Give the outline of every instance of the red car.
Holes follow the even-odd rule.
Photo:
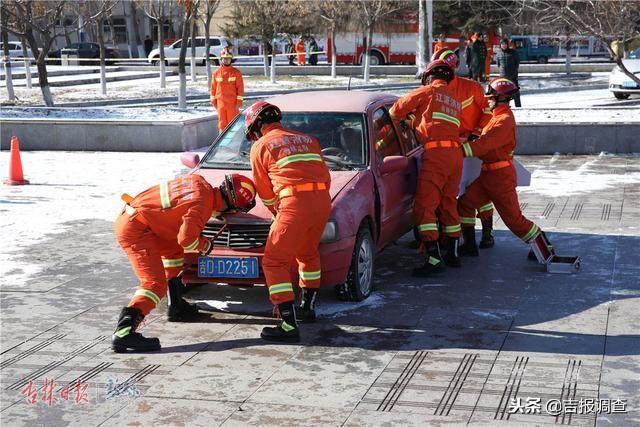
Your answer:
[[[367,298],[372,292],[375,255],[412,229],[412,203],[417,181],[417,162],[422,151],[411,130],[390,120],[388,109],[398,97],[382,93],[358,91],[319,91],[289,94],[267,99],[283,111],[283,125],[287,128],[313,135],[320,142],[325,160],[331,171],[332,213],[321,240],[322,286],[334,285],[340,297],[357,301]],[[264,247],[272,220],[270,212],[259,202],[251,212],[212,219],[202,234],[214,240],[214,249],[208,257],[200,257],[195,253],[186,253],[184,283],[210,282],[248,285],[265,283],[261,265]],[[214,185],[219,185],[226,173],[237,172],[251,176],[249,156],[251,145],[244,135],[244,117],[241,113],[218,137],[200,161],[198,154],[184,153],[181,161]],[[292,274],[297,278],[297,265],[292,261]]]

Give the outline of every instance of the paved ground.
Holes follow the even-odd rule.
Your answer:
[[[0,424],[5,425],[314,425],[520,425],[525,424],[610,425],[638,425],[640,421],[640,268],[637,257],[640,246],[640,157],[560,157],[521,157],[524,164],[546,177],[575,178],[586,165],[601,175],[584,189],[555,185],[553,180],[520,195],[525,214],[547,229],[559,252],[583,257],[583,270],[575,276],[550,275],[526,259],[527,249],[498,224],[497,246],[468,261],[460,271],[450,271],[438,279],[416,280],[408,274],[418,260],[407,236],[378,256],[376,268],[377,293],[364,303],[337,303],[328,289],[320,301],[321,321],[304,327],[300,345],[267,345],[258,338],[260,329],[271,322],[264,288],[203,287],[190,291],[189,298],[228,307],[233,313],[214,312],[201,323],[168,324],[163,317],[164,307],[148,318],[143,333],[162,338],[163,351],[151,354],[113,354],[108,347],[117,314],[134,290],[134,278],[114,239],[111,222],[87,219],[68,224],[71,228],[25,250],[24,258],[43,265],[43,271],[24,288],[4,279],[0,290],[1,317]],[[555,416],[555,405],[564,400],[567,410]],[[600,398],[602,413],[595,416],[592,403]],[[529,406],[520,413],[510,413],[518,402]],[[46,402],[47,390],[56,401]]]

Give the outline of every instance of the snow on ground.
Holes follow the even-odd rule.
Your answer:
[[[522,108],[514,109],[515,118],[518,123],[584,123],[588,124],[599,123],[640,123],[640,108],[622,108],[618,109],[606,108],[594,108],[582,107],[584,108],[562,109],[549,108],[547,109],[536,109]]]
[[[201,105],[191,107],[186,111],[181,111],[176,107],[169,106],[157,107],[107,108],[83,108],[73,107],[49,109],[41,107],[3,107],[0,113],[0,118],[41,119],[74,119],[106,121],[112,120],[125,121],[179,121],[196,118],[212,116],[216,114],[214,109],[211,106]]]
[[[12,275],[12,284],[23,283],[25,279],[39,272],[29,264],[17,261],[22,249],[42,240],[46,234],[65,231],[65,222],[86,219],[98,219],[113,222],[123,206],[120,196],[125,192],[133,195],[163,180],[170,179],[184,172],[177,153],[35,152],[22,152],[22,160],[25,176],[32,184],[23,186],[12,186],[0,185],[0,227],[3,237],[3,244],[0,250],[0,277],[5,277],[9,271],[24,271],[21,275]],[[4,167],[9,164],[9,152],[0,152],[0,164]]]

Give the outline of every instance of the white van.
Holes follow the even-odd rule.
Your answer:
[[[226,47],[232,45],[227,38],[220,36],[210,36],[210,50],[209,54],[215,65],[219,65],[218,59],[222,50]],[[166,65],[177,64],[183,39],[179,39],[169,46],[165,46],[164,50],[165,56]],[[196,58],[198,64],[205,65],[205,37],[196,37]],[[160,59],[160,52],[159,48],[155,48],[150,53],[148,57],[148,62],[157,65]],[[188,65],[191,58],[191,39],[188,39],[187,44],[186,60]],[[235,56],[235,49],[231,48]]]

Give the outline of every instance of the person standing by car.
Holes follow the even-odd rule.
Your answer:
[[[197,306],[187,303],[182,297],[182,282],[179,275],[183,267],[184,251],[196,251],[203,255],[209,254],[213,242],[200,236],[207,222],[214,212],[223,212],[231,210],[249,211],[255,204],[256,187],[250,179],[238,174],[228,174],[219,188],[214,188],[201,175],[194,174],[174,179],[152,187],[134,197],[124,194],[122,198],[126,205],[115,223],[116,238],[127,255],[140,284],[128,306],[122,309],[112,339],[112,348],[115,352],[160,350],[159,338],[147,338],[135,331],[142,321],[168,292],[168,310],[167,317],[169,321],[189,321],[199,314]]]
[[[492,113],[492,118],[478,139],[461,145],[465,157],[479,157],[483,162],[481,174],[466,190],[464,194],[458,201],[458,209],[461,217],[472,217],[477,209],[488,200],[492,202],[507,227],[517,236],[528,244],[535,241],[538,246],[550,245],[544,233],[535,223],[524,217],[521,211],[516,190],[516,171],[511,159],[516,148],[516,123],[509,104],[511,99],[519,89],[515,83],[505,78],[499,77],[492,80],[487,87],[486,94]],[[474,233],[464,233],[465,239],[464,246],[467,251],[476,251]],[[473,226],[462,222],[463,228],[473,228]]]
[[[245,133],[248,140],[253,141],[250,153],[251,166],[258,194],[264,204],[275,216],[266,244],[262,264],[271,302],[277,307],[281,320],[277,327],[265,327],[260,336],[267,341],[298,342],[300,338],[294,303],[295,299],[291,275],[291,261],[294,257],[298,263],[299,281],[302,292],[302,300],[299,312],[301,321],[315,321],[315,300],[321,281],[321,267],[318,246],[331,211],[331,199],[329,194],[330,178],[329,170],[324,161],[318,141],[313,137],[285,129],[281,124],[282,114],[278,107],[262,100],[247,108],[245,120]]]
[[[150,37],[150,36],[147,35],[144,41],[145,58],[146,56],[147,58],[153,49],[153,42]]]
[[[456,253],[461,228],[456,203],[462,169],[462,156],[459,149],[459,134],[461,103],[457,100],[455,94],[446,86],[454,79],[454,73],[449,65],[442,60],[436,60],[429,63],[423,75],[422,82],[424,86],[415,90],[398,100],[389,111],[393,120],[401,120],[413,112],[416,118],[413,122],[417,138],[423,145],[424,150],[419,175],[414,207],[414,217],[421,241],[421,247],[426,248],[426,261],[424,265],[413,270],[413,276],[425,277],[442,271],[444,267],[438,240],[437,211],[444,232],[447,236],[449,250],[446,257],[451,257],[450,264],[460,263]],[[427,86],[428,77],[430,81]]]
[[[213,74],[210,92],[210,101],[212,106],[217,110],[218,116],[218,128],[221,132],[238,114],[243,102],[244,88],[242,73],[237,69],[231,65],[233,56],[228,47],[220,51],[221,65]]]
[[[497,54],[496,59],[499,70],[499,75],[512,81],[517,87],[518,85],[519,57],[517,51],[509,46],[509,40],[505,38],[500,41],[500,50]],[[519,90],[513,97],[514,102],[516,107],[521,107]]]

